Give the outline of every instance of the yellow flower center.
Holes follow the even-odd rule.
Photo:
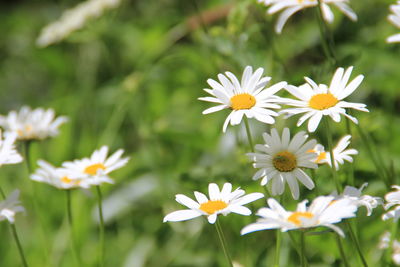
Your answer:
[[[286,151],[282,151],[284,152],[277,153],[273,158],[272,161],[273,165],[278,171],[283,172],[290,172],[294,170],[297,166],[297,159],[295,155],[290,152]]]
[[[25,134],[29,134],[33,129],[32,125],[28,124],[27,126],[26,124],[23,130],[22,129],[18,129],[17,132],[17,133],[20,137],[24,135]]]
[[[98,170],[100,169],[104,170],[107,168],[101,163],[96,163],[98,164],[94,164],[89,166],[85,168],[84,173],[91,175],[96,175]]]
[[[319,162],[323,160],[326,159],[326,152],[321,152],[318,156],[316,160],[316,163],[321,163]]]
[[[210,201],[201,204],[200,206],[200,210],[201,210],[208,214],[212,214],[227,207],[229,205],[225,202],[220,200],[208,200]]]
[[[230,100],[231,104],[231,109],[236,110],[250,109],[251,108],[256,104],[256,100],[255,97],[247,93],[241,93],[243,94],[238,94],[233,96]]]
[[[75,180],[71,179],[66,176],[65,176],[61,178],[61,181],[64,183],[68,184],[72,183],[75,184],[79,184],[80,182],[79,180]]]
[[[293,212],[287,219],[288,221],[298,226],[302,225],[301,224],[301,220],[300,219],[301,217],[310,219],[314,217],[314,215],[312,213],[308,212]]]
[[[337,98],[330,93],[325,93],[327,94],[317,94],[311,97],[311,98],[309,101],[309,107],[314,108],[312,109],[322,110],[327,109],[334,106],[339,102]]]

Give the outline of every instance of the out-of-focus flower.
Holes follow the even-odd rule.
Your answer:
[[[4,136],[4,140],[2,137],[2,133],[0,129],[0,166],[6,164],[14,164],[22,162],[23,159],[21,155],[16,151],[15,146],[15,142],[17,137],[16,133],[8,133]]]
[[[400,28],[400,1],[397,1],[397,4],[392,5],[391,4],[390,9],[392,12],[393,13],[388,16],[389,21],[399,28]],[[392,43],[396,42],[400,42],[400,33],[388,37],[387,40],[387,42]]]
[[[300,100],[287,99],[285,104],[296,107],[287,109],[281,111],[281,113],[287,114],[287,117],[303,113],[305,113],[298,121],[297,126],[301,125],[308,119],[308,131],[313,132],[316,130],[323,116],[330,116],[335,122],[339,122],[341,119],[340,115],[344,115],[357,124],[358,120],[346,113],[346,108],[350,108],[362,111],[367,112],[366,105],[361,103],[354,103],[343,101],[343,99],[353,93],[361,83],[364,77],[363,75],[359,75],[347,85],[353,68],[354,67],[349,67],[345,72],[343,68],[337,69],[332,79],[330,86],[323,84],[317,85],[314,81],[307,77],[305,77],[307,83],[298,87],[289,85],[285,89]]]
[[[337,146],[333,149],[334,161],[335,166],[336,170],[339,170],[339,165],[343,165],[344,161],[353,162],[353,158],[350,156],[354,155],[358,155],[358,151],[355,149],[349,149],[345,150],[350,143],[351,136],[350,135],[346,135],[338,142]],[[331,167],[331,160],[330,153],[329,151],[325,151],[324,147],[320,144],[317,144],[313,149],[308,152],[313,152],[317,154],[317,158],[315,160],[316,163],[321,164],[327,164]]]
[[[232,184],[228,183],[224,184],[222,189],[220,192],[218,185],[214,183],[210,183],[208,188],[209,194],[209,200],[206,195],[196,191],[194,192],[197,202],[184,195],[180,194],[176,194],[176,201],[181,204],[189,208],[189,209],[175,211],[165,216],[163,222],[171,221],[174,222],[179,221],[183,221],[198,217],[203,215],[207,217],[209,224],[215,224],[218,214],[222,214],[225,216],[231,212],[247,216],[251,214],[251,212],[249,208],[242,206],[265,196],[261,193],[252,193],[245,195],[245,191],[238,188],[232,192]]]
[[[381,198],[367,195],[362,195],[362,191],[368,184],[369,183],[365,183],[359,188],[358,188],[350,186],[346,186],[342,194],[338,196],[337,192],[332,193],[332,195],[336,197],[334,201],[345,198],[351,200],[356,207],[365,206],[367,210],[367,216],[370,216],[372,214],[372,210],[378,206],[383,204],[383,202]]]
[[[378,245],[378,248],[381,249],[387,249],[389,247],[391,238],[391,235],[389,231],[385,231],[380,237],[380,241]]]
[[[111,172],[124,166],[129,161],[129,157],[121,158],[124,151],[121,149],[118,150],[107,159],[108,149],[107,145],[100,148],[100,149],[93,152],[90,158],[85,158],[77,160],[70,162],[65,162],[61,165],[67,172],[69,179],[79,178],[81,180],[80,185],[83,187],[87,187],[93,185],[98,185],[104,182],[109,183],[114,183],[112,179],[107,175]]]
[[[271,77],[262,77],[263,72],[263,68],[259,68],[253,73],[252,67],[248,66],[244,70],[241,82],[230,72],[225,72],[225,74],[218,74],[219,82],[212,79],[206,80],[212,89],[203,89],[213,97],[200,97],[199,100],[215,103],[219,105],[204,110],[202,114],[207,114],[225,109],[230,109],[232,110],[226,119],[223,126],[223,132],[225,132],[228,124],[235,125],[239,125],[244,115],[248,118],[254,118],[262,122],[272,125],[275,121],[274,117],[279,115],[277,112],[270,110],[281,108],[277,103],[280,98],[274,95],[288,84],[285,82],[280,82],[265,89],[265,87],[271,79]]]
[[[20,205],[19,196],[19,190],[14,190],[4,201],[0,202],[0,221],[4,220],[8,220],[10,223],[14,223],[16,213],[20,212],[24,212],[26,210]]]
[[[41,47],[45,47],[52,44],[60,41],[67,37],[68,35],[84,26],[88,20],[101,16],[105,10],[115,8],[120,4],[121,0],[89,0],[79,4],[75,7],[71,9],[65,11],[62,15],[60,19],[50,24],[43,28],[36,42],[37,46]]]
[[[286,181],[288,184],[294,199],[299,199],[299,189],[298,180],[310,190],[314,188],[314,184],[310,177],[301,168],[317,168],[317,164],[313,162],[317,154],[308,152],[311,149],[316,146],[316,140],[313,139],[307,142],[308,135],[303,131],[298,133],[290,140],[290,132],[288,128],[284,128],[281,138],[274,127],[269,134],[264,132],[263,137],[266,144],[257,144],[255,147],[257,153],[248,153],[249,158],[254,161],[253,166],[261,169],[253,175],[253,181],[262,178],[261,185],[265,185],[270,181],[272,184],[272,195],[283,195]]]
[[[393,205],[395,208],[388,212],[384,214],[383,213],[382,219],[385,220],[392,218],[396,221],[399,219],[400,215],[400,186],[396,185],[393,185],[392,188],[393,188],[397,191],[390,192],[385,195],[385,199],[387,203],[384,206],[386,210],[390,209]]]
[[[38,108],[33,110],[29,107],[25,106],[20,109],[19,113],[16,111],[12,111],[6,116],[0,115],[0,126],[4,128],[6,132],[6,134],[11,133],[16,133],[18,140],[41,140],[58,135],[58,130],[59,126],[67,121],[66,117],[62,116],[55,118],[55,113],[53,109],[44,110],[43,108]]]
[[[284,232],[289,230],[307,228],[311,228],[321,226],[325,226],[331,228],[343,237],[344,235],[343,231],[338,227],[332,224],[339,223],[342,219],[354,217],[358,207],[350,200],[345,198],[334,201],[334,196],[320,196],[313,201],[309,207],[306,208],[307,200],[302,201],[297,206],[297,208],[295,212],[287,211],[273,198],[268,199],[269,208],[262,208],[258,210],[257,215],[261,217],[257,222],[246,226],[241,231],[241,235],[256,231],[279,228]]]
[[[286,22],[292,15],[301,10],[307,8],[314,7],[318,6],[318,0],[258,0],[258,2],[262,3],[267,6],[271,6],[268,11],[268,14],[273,14],[283,10],[275,26],[275,31],[280,34]],[[334,15],[330,8],[328,4],[333,4],[338,8],[347,16],[352,20],[355,21],[357,20],[357,16],[354,12],[348,5],[349,0],[321,0],[322,13],[324,20],[328,22],[328,23],[332,23],[334,19]]]

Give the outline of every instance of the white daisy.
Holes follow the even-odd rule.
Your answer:
[[[286,86],[287,82],[280,82],[265,89],[265,87],[271,79],[271,77],[262,77],[263,72],[263,68],[259,68],[253,73],[252,67],[248,66],[244,70],[241,82],[230,72],[225,72],[225,74],[218,74],[219,83],[212,79],[206,80],[212,89],[203,89],[213,97],[200,97],[199,100],[215,103],[219,105],[204,110],[202,114],[207,114],[219,111],[225,109],[232,109],[231,113],[227,117],[223,126],[223,132],[225,132],[228,124],[235,125],[239,125],[244,115],[248,118],[254,118],[264,123],[271,124],[275,122],[274,116],[279,116],[276,112],[270,109],[278,109],[281,107],[276,104],[280,98],[274,95],[278,91]]]
[[[4,164],[14,164],[22,162],[23,158],[22,157],[17,151],[15,148],[15,143],[17,136],[15,133],[9,133],[5,135],[3,140],[1,131],[0,129],[0,166]]]
[[[218,214],[222,214],[225,216],[231,212],[247,216],[251,214],[251,212],[249,208],[242,206],[265,196],[261,193],[252,193],[245,195],[245,191],[238,188],[232,192],[232,184],[228,183],[224,184],[222,189],[220,192],[218,185],[214,183],[210,183],[208,187],[209,195],[209,199],[203,194],[196,191],[194,192],[197,202],[186,196],[181,194],[176,194],[176,201],[181,204],[189,208],[189,209],[175,211],[165,216],[163,220],[165,222],[170,221],[174,222],[179,221],[183,221],[198,217],[203,215],[207,217],[209,223],[214,224],[216,221]]]
[[[390,10],[394,13],[388,16],[389,21],[399,28],[400,28],[400,1],[397,1],[397,4],[393,5],[390,6]],[[388,37],[387,40],[387,42],[392,43],[396,42],[400,42],[400,33]]]
[[[351,186],[346,186],[342,194],[338,196],[337,192],[333,192],[332,195],[335,196],[335,201],[341,199],[345,198],[351,200],[356,207],[365,206],[367,210],[367,216],[370,216],[372,214],[372,210],[378,206],[383,204],[383,202],[381,198],[367,195],[362,195],[362,191],[368,184],[369,183],[364,183],[360,188],[356,188]]]
[[[4,201],[0,202],[0,221],[4,220],[8,220],[10,223],[14,223],[16,213],[20,212],[24,212],[26,210],[20,205],[19,196],[19,190],[14,190]]]
[[[303,131],[296,134],[291,141],[290,136],[290,132],[288,128],[284,128],[281,139],[277,131],[274,127],[270,135],[266,133],[263,134],[265,144],[256,144],[255,149],[259,152],[253,153],[248,153],[249,158],[254,161],[253,168],[261,168],[253,175],[253,181],[262,178],[261,185],[265,185],[270,181],[272,184],[272,195],[282,195],[285,187],[285,182],[287,182],[291,191],[293,198],[298,200],[299,196],[299,191],[298,180],[310,190],[314,188],[314,184],[310,177],[301,168],[317,168],[317,164],[313,162],[317,154],[308,152],[317,144],[315,139],[306,142],[308,135]]]
[[[353,204],[351,200],[347,199],[342,199],[335,201],[333,196],[320,196],[315,199],[309,207],[306,208],[307,200],[302,201],[297,206],[297,208],[295,212],[287,211],[273,198],[268,199],[269,208],[261,208],[256,214],[261,217],[256,223],[249,224],[241,230],[241,235],[256,231],[280,228],[282,232],[295,229],[310,228],[321,226],[325,226],[330,228],[337,232],[339,235],[344,236],[343,230],[333,224],[337,223],[346,218],[355,217],[357,206]]]
[[[53,166],[44,160],[40,160],[37,162],[40,168],[37,169],[35,173],[30,176],[32,180],[49,184],[59,189],[71,189],[80,187],[85,188],[91,187],[87,179],[85,180],[81,178],[71,176],[71,172],[64,168],[57,168]]]
[[[355,149],[349,149],[345,150],[350,143],[350,141],[351,135],[346,135],[338,142],[337,146],[333,149],[334,161],[335,166],[336,170],[339,170],[339,165],[343,165],[344,161],[353,162],[353,158],[350,156],[354,155],[358,155],[358,151]],[[315,160],[316,163],[321,164],[327,164],[331,167],[331,160],[330,153],[329,151],[325,151],[324,146],[320,145],[322,144],[317,144],[313,149],[308,152],[313,152],[317,154],[317,158]]]
[[[400,186],[396,185],[393,185],[392,188],[393,188],[397,191],[390,192],[385,195],[385,199],[387,203],[384,206],[385,210],[387,210],[394,206],[395,206],[395,208],[388,212],[384,214],[383,214],[382,218],[383,220],[387,220],[392,218],[397,221],[399,219],[400,215]]]
[[[55,113],[53,109],[44,110],[43,108],[38,108],[32,111],[30,107],[25,106],[18,112],[12,111],[6,116],[0,115],[0,126],[5,129],[6,133],[13,132],[17,134],[17,140],[41,140],[58,135],[58,130],[59,126],[67,121],[67,118],[63,116],[55,118]]]
[[[380,237],[379,239],[380,239],[378,246],[379,249],[385,249],[389,248],[390,243],[391,239],[391,235],[389,231],[385,231]]]
[[[393,241],[392,250],[393,251],[392,258],[393,261],[396,265],[400,265],[400,242],[396,240]]]
[[[281,33],[282,29],[287,21],[292,15],[301,10],[306,8],[318,6],[318,0],[258,0],[258,2],[262,3],[267,6],[271,6],[268,11],[270,15],[278,12],[284,10],[281,14],[275,26],[276,33]],[[349,0],[321,0],[322,10],[322,14],[325,21],[332,23],[334,19],[334,15],[330,8],[328,4],[333,4],[338,8],[347,16],[352,20],[355,21],[357,20],[357,16],[354,12],[348,5]]]
[[[68,174],[71,179],[76,178],[81,179],[81,184],[87,186],[94,185],[98,185],[104,182],[109,183],[114,183],[112,179],[107,175],[111,172],[126,165],[129,159],[128,157],[122,158],[121,157],[124,151],[121,149],[117,150],[114,154],[107,158],[108,150],[108,146],[104,146],[99,149],[93,152],[90,158],[85,158],[77,160],[70,162],[65,162],[61,165],[67,170]]]
[[[349,67],[345,72],[343,68],[337,69],[332,79],[330,86],[323,84],[317,85],[314,81],[307,77],[305,77],[307,83],[298,87],[290,85],[285,89],[300,100],[286,100],[288,105],[296,107],[280,111],[288,116],[287,117],[303,113],[306,113],[298,121],[297,126],[302,125],[305,121],[309,119],[308,126],[308,131],[314,132],[323,116],[329,116],[336,122],[340,121],[340,115],[344,115],[357,124],[358,123],[357,119],[346,113],[346,108],[350,108],[362,111],[367,112],[366,105],[361,103],[354,103],[343,101],[343,99],[353,93],[361,83],[364,77],[363,75],[359,75],[347,85],[353,68],[354,67]]]

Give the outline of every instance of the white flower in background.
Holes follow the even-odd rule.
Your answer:
[[[20,212],[24,212],[26,210],[20,205],[19,196],[19,190],[14,190],[4,201],[0,202],[0,221],[4,220],[8,220],[10,223],[14,223],[16,213]]]
[[[400,241],[399,243],[396,239],[395,241],[394,239],[392,247],[393,252],[392,257],[393,262],[397,265],[400,265]]]
[[[255,148],[257,152],[247,154],[253,162],[253,168],[261,168],[253,175],[253,181],[262,178],[261,185],[266,185],[270,181],[273,195],[279,195],[283,194],[286,181],[288,184],[294,199],[299,199],[299,189],[298,180],[310,190],[314,188],[314,184],[310,177],[301,168],[317,168],[317,164],[313,162],[317,154],[308,152],[317,144],[315,139],[306,142],[308,135],[303,131],[296,134],[291,141],[290,136],[290,132],[288,128],[284,128],[281,138],[274,127],[269,134],[264,132],[263,137],[266,144],[257,144]]]
[[[165,216],[163,222],[171,221],[174,222],[187,220],[201,216],[207,216],[208,222],[214,224],[216,221],[218,214],[222,214],[225,216],[231,212],[247,216],[251,214],[251,212],[249,208],[242,206],[265,196],[261,193],[252,193],[245,195],[245,191],[238,188],[232,192],[232,184],[228,183],[224,184],[222,189],[220,192],[218,185],[214,183],[210,183],[208,187],[209,195],[209,199],[202,193],[195,191],[194,194],[197,201],[195,201],[185,195],[179,194],[176,195],[176,201],[181,204],[189,208],[189,209],[175,211]]]
[[[29,177],[34,181],[46,183],[60,189],[71,189],[80,187],[85,188],[90,187],[90,184],[86,181],[78,177],[71,176],[71,172],[64,168],[57,168],[53,166],[47,162],[43,160],[38,161],[39,168]]]
[[[348,199],[352,201],[354,205],[358,207],[363,206],[365,206],[367,210],[367,216],[370,216],[372,214],[372,210],[378,206],[383,204],[383,202],[381,198],[367,195],[362,195],[362,191],[368,184],[369,183],[365,183],[359,188],[358,188],[350,186],[346,186],[342,194],[338,196],[337,192],[333,192],[332,195],[335,196],[335,201],[341,199]]]
[[[385,231],[380,237],[380,241],[378,245],[378,248],[381,249],[387,249],[389,247],[391,238],[391,235],[389,231]]]
[[[354,67],[349,67],[345,72],[343,68],[337,69],[332,79],[330,86],[323,84],[317,85],[314,81],[307,77],[305,77],[307,83],[298,87],[289,85],[285,89],[300,100],[295,100],[287,99],[285,104],[296,107],[280,111],[288,116],[287,117],[303,113],[305,113],[298,121],[297,126],[301,125],[308,119],[308,131],[313,132],[316,130],[323,116],[329,116],[336,122],[340,122],[341,118],[340,115],[344,115],[357,124],[358,120],[346,113],[346,108],[350,108],[362,111],[367,112],[366,105],[361,103],[354,103],[343,101],[343,99],[353,93],[361,83],[364,77],[363,75],[359,75],[347,85],[353,68]]]
[[[349,149],[345,150],[350,143],[351,135],[346,135],[338,142],[337,146],[333,149],[334,161],[335,166],[336,170],[339,170],[339,165],[343,165],[344,161],[353,162],[353,158],[350,156],[354,155],[358,155],[358,151],[355,149]],[[308,152],[313,152],[317,154],[317,159],[316,157],[315,162],[318,164],[327,164],[331,167],[331,161],[330,152],[325,150],[323,146],[319,144],[317,144],[313,149]]]
[[[219,111],[224,109],[228,109],[232,110],[226,119],[223,126],[223,132],[225,132],[228,124],[235,125],[239,125],[244,115],[248,118],[254,118],[262,122],[272,125],[275,121],[274,117],[279,114],[271,109],[280,109],[280,106],[276,104],[281,98],[273,95],[286,86],[287,82],[280,82],[275,84],[270,87],[266,88],[265,87],[271,79],[271,77],[262,77],[263,73],[263,68],[259,68],[253,73],[252,67],[248,66],[244,70],[241,82],[230,72],[225,72],[225,74],[218,74],[219,83],[212,79],[206,80],[212,89],[203,89],[213,97],[200,97],[199,100],[215,103],[219,105],[204,110],[202,114],[207,114]]]
[[[387,210],[394,206],[396,206],[395,208],[388,212],[384,214],[383,214],[382,218],[383,220],[387,220],[392,218],[396,221],[399,219],[400,215],[400,186],[396,185],[392,186],[396,191],[390,192],[385,195],[385,199],[387,203],[384,206],[385,210]]]
[[[25,106],[20,109],[19,113],[16,111],[12,111],[6,116],[0,115],[0,126],[5,129],[6,133],[17,133],[17,140],[41,140],[58,135],[58,130],[59,126],[67,121],[66,117],[62,116],[55,118],[55,113],[53,109],[44,110],[43,108],[38,108],[33,110],[29,107]]]
[[[71,179],[77,178],[81,179],[81,184],[86,186],[94,185],[98,185],[104,182],[109,183],[114,183],[112,179],[107,175],[111,172],[124,166],[129,161],[129,157],[121,158],[124,151],[121,149],[118,150],[107,159],[108,149],[107,145],[100,148],[100,149],[93,152],[90,158],[85,158],[77,160],[70,162],[64,162],[62,165],[68,173],[68,177]]]
[[[280,11],[282,11],[275,26],[275,31],[280,34],[286,22],[292,15],[301,10],[307,8],[314,7],[318,6],[318,0],[258,0],[258,2],[262,3],[267,6],[271,6],[268,10],[268,14],[271,15]],[[354,12],[348,5],[349,0],[321,0],[322,11],[323,19],[329,23],[332,23],[334,19],[334,15],[330,8],[328,4],[333,4],[338,8],[347,16],[352,20],[355,21],[357,20],[357,16]]]
[[[399,28],[400,28],[400,1],[397,1],[397,4],[393,5],[390,6],[390,10],[394,13],[388,16],[389,21]],[[392,43],[396,42],[400,42],[400,33],[391,36],[387,38],[387,42]]]
[[[67,37],[68,35],[84,26],[88,20],[101,16],[105,10],[115,8],[120,4],[121,0],[89,0],[79,4],[75,7],[71,9],[65,11],[62,15],[60,19],[48,25],[42,29],[40,35],[36,41],[37,46],[41,47],[45,47],[52,44],[60,41]]]
[[[354,217],[357,210],[357,206],[353,204],[351,200],[347,199],[341,199],[334,201],[334,196],[320,196],[313,201],[309,207],[306,206],[307,200],[300,202],[297,206],[296,212],[287,211],[273,198],[268,199],[269,208],[262,208],[258,210],[257,215],[261,217],[257,222],[246,226],[241,231],[241,235],[256,231],[279,228],[284,232],[289,230],[307,228],[311,228],[321,226],[325,226],[331,228],[343,237],[344,235],[343,231],[338,227],[332,224],[339,223],[342,219]]]
[[[2,138],[2,134],[0,129],[0,166],[6,164],[14,164],[22,162],[23,158],[22,157],[17,151],[15,148],[15,142],[17,137],[16,133],[11,133],[5,134],[4,139]]]

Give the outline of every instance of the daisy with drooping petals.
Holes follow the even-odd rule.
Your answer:
[[[15,143],[17,136],[15,133],[9,133],[5,135],[3,140],[1,131],[0,129],[0,166],[4,164],[16,164],[22,162],[23,159],[21,155],[16,151],[15,147]]]
[[[262,208],[258,210],[257,215],[261,217],[257,222],[246,226],[241,231],[241,235],[256,231],[280,228],[282,232],[295,229],[310,228],[322,226],[329,227],[343,237],[344,237],[343,231],[338,227],[332,224],[339,223],[342,219],[354,217],[357,209],[357,206],[353,204],[351,200],[347,199],[341,199],[334,201],[334,196],[320,196],[315,199],[308,208],[306,205],[308,200],[301,201],[297,206],[297,210],[293,212],[285,210],[275,199],[271,198],[268,199],[269,208]]]
[[[259,68],[253,73],[252,67],[248,66],[244,70],[241,82],[230,72],[226,72],[218,75],[219,82],[212,79],[206,80],[212,89],[203,89],[212,96],[210,97],[200,97],[199,100],[215,103],[219,105],[204,110],[202,114],[207,114],[225,109],[230,109],[232,110],[226,119],[223,126],[223,132],[225,132],[228,124],[235,125],[239,125],[244,115],[248,118],[254,118],[262,122],[272,125],[275,121],[274,117],[279,115],[277,112],[270,110],[281,108],[276,103],[280,98],[274,95],[277,92],[286,86],[287,82],[280,82],[265,89],[265,87],[271,79],[271,77],[262,77],[263,73],[263,68]]]
[[[122,158],[121,157],[124,151],[121,149],[117,150],[114,154],[107,158],[108,150],[108,146],[104,146],[99,149],[93,152],[90,158],[85,158],[71,162],[64,162],[62,165],[69,174],[72,180],[72,177],[81,179],[82,184],[87,184],[87,186],[94,185],[98,185],[104,182],[109,183],[113,183],[113,180],[107,175],[111,172],[117,169],[123,167],[127,163],[129,159],[128,157]]]
[[[258,2],[262,3],[267,6],[271,6],[268,11],[270,15],[278,12],[284,10],[279,17],[275,27],[275,31],[280,34],[286,22],[292,15],[301,10],[306,8],[318,6],[318,0],[258,0]],[[321,0],[322,11],[323,19],[329,23],[332,23],[334,19],[334,15],[330,8],[328,4],[333,4],[338,8],[347,16],[352,20],[355,21],[357,20],[357,16],[354,12],[348,5],[349,0]]]
[[[263,193],[251,193],[246,195],[244,190],[238,188],[232,192],[232,184],[228,183],[224,184],[222,189],[220,192],[218,185],[214,183],[210,183],[208,188],[209,192],[209,199],[202,193],[195,191],[194,194],[197,201],[195,201],[185,195],[179,194],[176,195],[176,201],[181,204],[189,208],[189,209],[175,211],[165,216],[163,220],[165,222],[169,221],[174,222],[179,221],[183,221],[198,217],[203,215],[207,217],[209,224],[215,224],[218,214],[222,214],[225,216],[231,212],[247,216],[251,214],[251,212],[248,208],[243,206],[244,205],[264,197]]]
[[[298,87],[290,85],[285,89],[300,100],[295,100],[287,99],[285,104],[296,107],[280,111],[288,117],[299,114],[305,113],[298,121],[297,126],[301,125],[308,119],[308,132],[314,132],[317,128],[323,116],[330,116],[335,122],[339,122],[341,118],[340,115],[344,115],[355,123],[357,124],[358,120],[346,113],[346,108],[350,108],[366,112],[368,112],[365,104],[347,102],[342,100],[354,92],[361,83],[363,79],[364,75],[359,75],[347,85],[353,68],[354,67],[349,67],[346,71],[342,68],[337,69],[332,79],[330,86],[323,84],[317,85],[314,81],[307,77],[305,77],[307,83]]]
[[[310,153],[309,150],[316,146],[316,141],[315,139],[306,142],[308,135],[303,131],[296,134],[291,141],[290,136],[290,132],[288,128],[283,129],[282,138],[278,134],[277,130],[273,128],[270,134],[264,132],[263,137],[266,144],[256,144],[255,149],[259,152],[253,153],[248,153],[249,158],[254,161],[253,166],[260,169],[253,177],[253,181],[262,178],[261,185],[265,185],[269,182],[272,183],[272,195],[279,195],[283,194],[286,182],[288,184],[294,199],[299,199],[299,189],[298,180],[310,190],[314,188],[314,184],[310,177],[301,168],[317,168],[317,164],[312,161],[316,158],[316,153]]]
[[[353,162],[353,158],[350,156],[354,155],[358,155],[358,151],[355,149],[349,149],[345,150],[350,143],[350,139],[351,137],[350,135],[346,135],[339,141],[337,145],[333,150],[334,159],[334,163],[336,170],[339,170],[339,165],[343,165],[344,161]],[[320,144],[318,144],[309,152],[313,152],[317,154],[317,158],[316,158],[315,162],[319,164],[327,164],[331,167],[331,159],[329,151],[325,151],[324,147]]]
[[[10,222],[9,223],[13,224],[15,220],[14,216],[15,217],[16,213],[20,212],[24,212],[26,210],[20,205],[19,196],[19,190],[14,190],[4,201],[0,202],[0,221],[4,220],[8,220]]]
[[[0,126],[5,129],[6,133],[13,132],[17,134],[17,140],[41,140],[58,135],[58,130],[59,126],[67,121],[67,118],[63,116],[55,118],[55,113],[53,109],[44,110],[43,108],[38,108],[33,110],[29,107],[25,106],[18,112],[12,111],[6,116],[0,116]]]
[[[390,6],[390,10],[394,13],[388,16],[389,21],[399,28],[400,28],[400,1],[397,1],[397,4],[393,5]],[[392,43],[396,42],[400,42],[400,33],[388,37],[387,40],[387,42]]]
[[[385,210],[387,210],[394,206],[396,207],[392,210],[382,215],[382,220],[387,220],[393,218],[396,222],[400,217],[400,186],[396,185],[393,185],[392,188],[393,188],[397,191],[390,192],[385,195],[385,199],[387,203],[384,206]]]

